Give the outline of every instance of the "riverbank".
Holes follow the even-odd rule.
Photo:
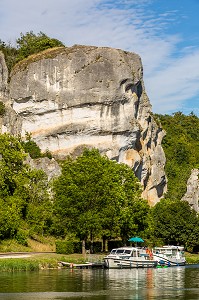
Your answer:
[[[61,268],[60,262],[66,262],[76,264],[80,264],[88,262],[98,262],[103,260],[104,254],[89,255],[75,254],[67,255],[52,253],[46,253],[0,253],[0,271],[5,271],[9,272],[25,270],[23,271],[29,271],[47,269],[52,269]],[[194,254],[186,253],[187,264],[199,264],[199,254]]]
[[[47,269],[61,268],[60,261],[65,262],[78,264],[85,263],[92,260],[93,263],[96,260],[102,260],[104,255],[101,254],[97,255],[89,255],[75,254],[67,255],[52,253],[0,253],[0,271],[8,271],[10,272],[23,270],[28,271]]]

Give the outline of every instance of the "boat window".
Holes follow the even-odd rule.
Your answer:
[[[111,252],[111,254],[115,254],[116,250],[117,249],[113,249]]]
[[[124,253],[127,254],[131,254],[131,250],[125,250]]]
[[[119,254],[123,253],[125,251],[123,249],[119,249],[119,251],[118,249],[116,253]]]

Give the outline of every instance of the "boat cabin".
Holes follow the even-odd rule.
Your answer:
[[[173,256],[178,254],[179,252],[182,256],[184,253],[184,247],[178,246],[164,246],[162,247],[155,247],[153,251],[154,254],[163,254],[169,256]]]

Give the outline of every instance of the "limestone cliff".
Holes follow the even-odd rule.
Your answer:
[[[7,92],[7,87],[8,75],[8,71],[5,61],[3,53],[0,50],[0,101],[2,101],[6,98]]]
[[[164,132],[155,122],[152,115],[149,100],[145,91],[141,59],[137,54],[111,48],[84,46],[76,45],[70,48],[51,49],[20,62],[12,72],[9,87],[9,95],[7,101],[11,107],[9,112],[3,120],[3,131],[24,134],[30,132],[33,138],[44,152],[47,149],[51,151],[55,157],[62,159],[69,154],[75,156],[81,153],[82,149],[86,147],[90,148],[95,147],[112,159],[126,163],[131,166],[144,187],[143,195],[152,206],[156,203],[166,190],[166,182],[164,169],[165,157],[161,144]]]
[[[193,209],[197,212],[199,212],[199,177],[199,170],[197,169],[193,169],[189,178],[187,182],[187,191],[182,200],[188,201],[188,202]]]

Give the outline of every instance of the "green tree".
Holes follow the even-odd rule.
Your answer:
[[[165,152],[166,158],[166,173],[168,180],[168,191],[166,197],[173,200],[178,199],[180,200],[186,191],[186,187],[187,181],[191,173],[191,169],[199,167],[199,118],[192,113],[187,116],[181,113],[182,112],[178,112],[172,115],[155,115],[156,119],[162,126],[166,131],[166,135],[163,140],[162,144]]]
[[[0,234],[3,238],[12,237],[19,229],[28,228],[33,232],[42,234],[46,231],[51,218],[52,208],[51,202],[49,198],[48,187],[48,182],[46,174],[40,170],[31,170],[25,161],[26,154],[25,154],[22,146],[19,140],[8,134],[0,135],[0,203],[1,201],[0,210]]]
[[[159,203],[156,204],[154,208],[151,209],[151,214],[152,216],[151,221],[152,223],[150,227],[152,229],[151,232],[155,240],[161,240],[163,244],[172,244],[177,245],[182,244],[188,249],[192,248],[198,244],[198,234],[194,237],[193,232],[197,232],[199,230],[198,223],[198,217],[195,211],[191,209],[191,208],[187,201],[173,200],[166,199],[162,199]]]
[[[12,68],[15,64],[16,63],[17,49],[11,45],[11,43],[6,44],[6,43],[1,40],[0,41],[0,51],[2,51],[5,57],[6,64],[9,72],[9,74]]]
[[[21,33],[19,38],[16,39],[16,47],[12,46],[12,44],[10,43],[6,43],[0,39],[0,51],[2,51],[5,57],[5,60],[8,68],[9,74],[16,63],[26,58],[30,55],[41,52],[42,51],[50,48],[57,47],[61,47],[65,45],[60,41],[54,38],[51,38],[44,33],[43,32],[39,32],[38,34],[33,33],[33,31],[29,31],[31,32],[26,32],[25,34]]]
[[[30,133],[26,132],[26,137],[25,141],[21,141],[21,145],[22,145],[25,152],[28,153],[29,153],[30,157],[34,159],[34,158],[38,158],[42,156],[41,150],[38,145],[37,145],[35,141],[32,140],[32,137]]]
[[[21,210],[22,206],[21,199],[17,197],[11,196],[8,197],[4,199],[0,199],[0,238],[3,239],[10,238],[14,237],[14,236],[21,225],[21,220],[22,222],[21,215]]]
[[[17,47],[17,54],[16,61],[19,61],[29,56],[29,55],[37,53],[50,48],[64,46],[62,42],[54,38],[52,38],[48,37],[45,33],[41,32],[37,34],[33,33],[33,31],[29,31],[31,32],[26,32],[26,34],[21,33],[20,38],[16,39]]]
[[[56,226],[60,228],[59,234],[66,235],[68,231],[75,234],[83,241],[90,239],[91,241],[95,237],[104,237],[108,238],[119,237],[121,233],[125,237],[129,235],[129,230],[135,227],[135,220],[134,216],[136,203],[141,199],[141,192],[140,185],[133,172],[130,168],[125,165],[116,163],[115,161],[110,161],[106,156],[101,156],[98,150],[94,149],[92,150],[85,150],[82,155],[75,160],[69,158],[63,163],[61,176],[55,180],[54,184],[55,204],[55,212],[57,216],[57,221]]]

